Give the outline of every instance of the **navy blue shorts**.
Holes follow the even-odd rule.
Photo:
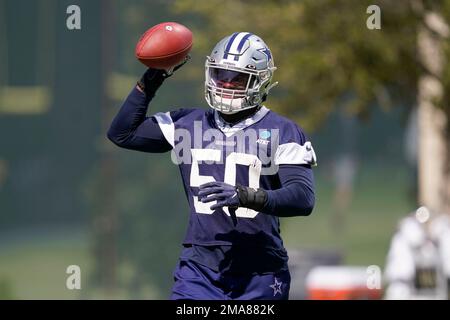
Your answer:
[[[172,289],[171,300],[271,300],[287,300],[289,296],[290,282],[290,276],[289,271],[283,271],[279,273],[271,274],[241,275],[223,274],[191,261],[180,260],[174,273],[174,277],[175,283]]]

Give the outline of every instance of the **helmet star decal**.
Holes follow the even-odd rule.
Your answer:
[[[267,61],[268,61],[272,60],[272,56],[270,50],[266,47],[256,50],[266,55],[267,57]]]

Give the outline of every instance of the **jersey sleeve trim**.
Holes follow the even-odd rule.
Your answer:
[[[173,149],[175,144],[174,142],[175,126],[169,112],[165,112],[167,113],[158,113],[153,116],[156,120],[165,138],[170,145],[171,145]]]
[[[279,145],[276,152],[274,162],[275,160],[275,165],[289,164],[306,165],[317,166],[317,160],[316,155],[310,141],[308,141],[303,145],[296,143],[288,143]]]

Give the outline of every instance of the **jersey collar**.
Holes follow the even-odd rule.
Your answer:
[[[217,110],[214,111],[214,116],[215,122],[217,126],[228,138],[240,130],[242,130],[258,122],[265,117],[270,110],[266,107],[262,105],[261,109],[254,114],[250,117],[244,120],[233,125],[231,125],[224,121],[220,116]]]

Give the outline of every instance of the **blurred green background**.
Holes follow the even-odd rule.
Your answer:
[[[272,50],[278,70],[274,78],[281,83],[268,100],[267,106],[297,121],[310,136],[319,159],[319,166],[315,169],[317,206],[310,217],[282,219],[282,234],[288,249],[334,250],[342,254],[346,264],[383,266],[390,240],[399,219],[414,209],[417,203],[417,166],[414,156],[408,156],[408,145],[416,143],[407,133],[415,128],[412,119],[420,70],[415,49],[419,19],[412,6],[379,0],[382,11],[382,30],[369,30],[366,26],[368,1],[223,1],[101,0],[91,1],[39,0],[0,0],[0,175],[0,299],[78,299],[105,298],[164,299],[168,297],[174,268],[188,219],[188,209],[177,168],[170,162],[170,154],[154,155],[119,150],[106,139],[107,127],[126,96],[145,69],[134,57],[134,47],[140,36],[148,28],[163,21],[177,21],[194,30],[195,43],[191,61],[162,87],[151,106],[151,112],[194,106],[207,107],[203,97],[204,58],[219,40],[235,31],[250,31],[261,36]],[[66,267],[79,264],[82,271],[82,290],[69,291],[66,287]],[[66,8],[74,3],[81,8],[81,30],[68,30]],[[438,8],[448,17],[450,10],[449,1],[437,1]]]

